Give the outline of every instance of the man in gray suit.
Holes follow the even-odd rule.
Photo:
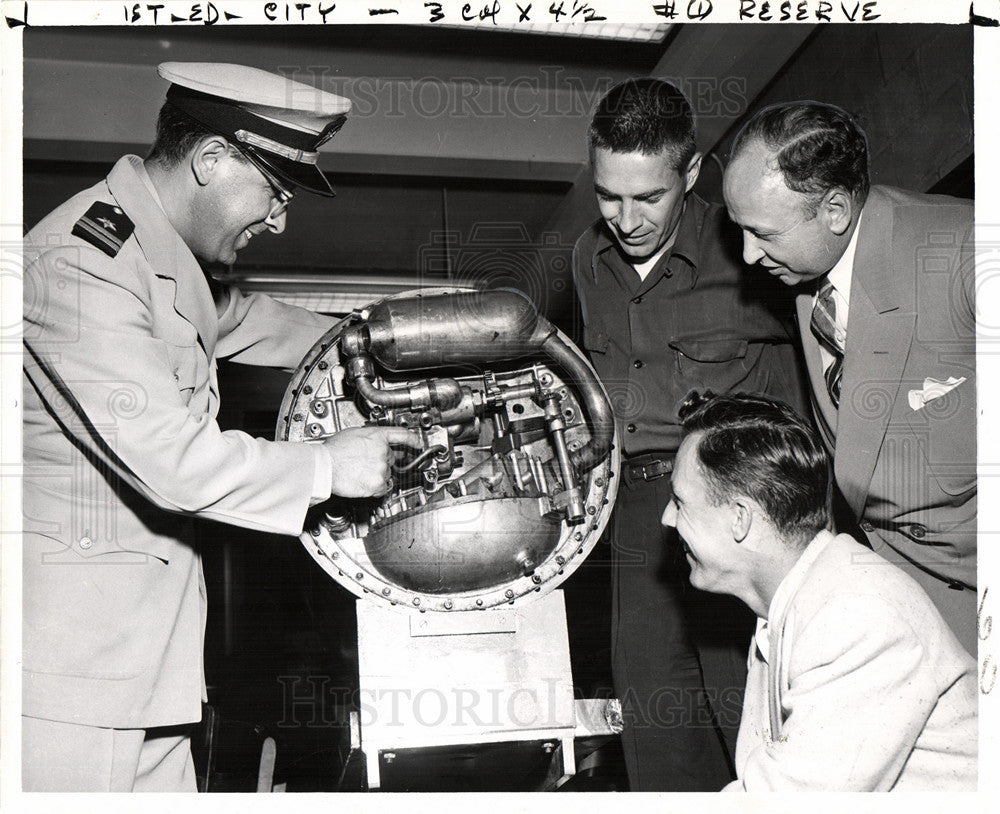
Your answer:
[[[866,136],[846,112],[834,106],[805,101],[772,106],[757,113],[737,135],[723,182],[729,215],[743,230],[744,259],[799,290],[796,312],[811,385],[814,416],[834,461],[835,481],[870,548],[908,572],[928,593],[965,647],[976,654],[976,421],[973,207],[971,202],[870,185]]]

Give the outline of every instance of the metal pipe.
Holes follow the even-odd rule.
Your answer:
[[[400,388],[377,388],[367,375],[358,375],[354,380],[355,388],[368,402],[388,408],[397,409],[417,410],[435,407],[443,411],[456,407],[462,400],[463,390],[457,381],[449,378],[428,380]]]
[[[568,381],[579,389],[592,431],[591,442],[571,454],[578,473],[589,471],[610,453],[614,429],[613,412],[600,384],[584,360],[559,337],[556,327],[537,312],[534,305],[522,292],[511,289],[497,289],[479,292],[460,292],[383,301],[372,308],[365,322],[345,329],[340,347],[348,362],[348,371],[359,370],[355,363],[370,357],[389,370],[397,371],[455,364],[501,361],[544,352],[570,376]],[[355,379],[361,396],[385,407],[411,407],[409,393],[379,390],[362,374]]]
[[[578,473],[587,472],[604,459],[610,451],[614,432],[614,419],[611,407],[598,381],[584,360],[579,356],[556,334],[549,334],[541,347],[570,376],[566,383],[572,383],[580,390],[581,400],[588,417],[591,430],[591,441],[571,454]]]
[[[584,505],[579,493],[579,487],[564,436],[565,424],[558,403],[558,399],[553,393],[546,398],[544,408],[545,414],[562,479],[565,485],[565,492],[567,497],[566,514],[568,522],[572,524],[579,522],[584,516]]]
[[[435,445],[426,449],[406,464],[402,465],[393,464],[392,468],[395,473],[402,474],[411,471],[427,460],[443,452],[447,452],[447,447],[443,445]]]

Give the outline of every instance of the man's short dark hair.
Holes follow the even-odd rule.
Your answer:
[[[627,79],[614,87],[598,103],[588,131],[588,139],[591,150],[599,148],[622,153],[640,152],[646,155],[654,155],[666,150],[670,154],[676,171],[683,172],[697,151],[694,116],[687,98],[673,84],[654,78]]]
[[[831,482],[829,457],[815,430],[787,404],[762,396],[742,393],[716,396],[710,393],[691,393],[679,412],[685,433],[703,433],[695,448],[713,505],[719,505],[739,495],[750,497],[763,509],[783,539],[795,545],[805,545],[828,524],[830,516]]]
[[[155,139],[146,160],[158,164],[167,169],[175,168],[200,141],[215,134],[203,125],[170,103],[165,101],[159,112],[157,122]],[[243,153],[231,145],[230,152],[239,159],[244,159]]]
[[[838,107],[813,101],[800,101],[773,105],[756,113],[737,134],[731,150],[731,158],[735,158],[746,145],[758,140],[775,153],[777,163],[790,190],[811,195],[813,211],[821,198],[831,189],[839,187],[847,190],[859,205],[865,202],[870,187],[868,146],[866,135],[850,114]]]

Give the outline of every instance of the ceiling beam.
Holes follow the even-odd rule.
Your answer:
[[[354,102],[347,126],[323,152],[322,161],[337,163],[348,156],[385,156],[383,164],[393,172],[416,165],[420,174],[439,160],[461,167],[461,161],[474,162],[461,172],[463,178],[478,165],[505,173],[502,167],[515,167],[511,178],[532,177],[534,169],[579,164],[587,159],[582,139],[593,102],[602,89],[560,74],[561,69],[540,67],[535,71],[482,80],[423,77],[383,78],[303,75],[301,79],[317,79],[326,90],[346,96]],[[168,85],[156,74],[155,65],[72,61],[49,58],[24,59],[24,139],[58,143],[46,156],[57,155],[62,146],[73,146],[75,153],[64,156],[71,161],[88,152],[87,141],[102,145],[148,145],[154,137],[156,117]],[[557,170],[557,179],[564,180],[563,170]],[[36,155],[43,149],[35,144]]]
[[[513,158],[466,158],[427,156],[407,156],[380,154],[323,152],[318,165],[324,173],[331,175],[354,175],[403,179],[428,179],[445,185],[453,181],[488,180],[521,182],[544,185],[570,186],[580,174],[581,161],[535,161]],[[32,138],[26,138],[23,145],[24,161],[42,161],[53,165],[60,162],[109,165],[125,154],[144,155],[148,150],[149,144],[138,143]]]
[[[713,26],[709,25],[683,26],[676,32],[652,74],[675,82],[688,96],[695,111],[698,127],[699,145],[706,154],[716,149],[731,126],[745,115],[755,99],[774,79],[797,52],[818,29],[817,25],[785,25]]]

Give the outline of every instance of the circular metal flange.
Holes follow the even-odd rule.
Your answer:
[[[414,589],[371,560],[365,537],[371,529],[365,521],[340,525],[328,522],[322,514],[311,516],[300,538],[308,553],[329,576],[358,597],[413,612],[460,612],[481,610],[533,600],[560,586],[582,563],[600,539],[616,499],[620,468],[620,455],[616,436],[607,457],[579,479],[585,508],[584,522],[571,525],[564,520],[558,521],[558,540],[547,546],[543,559],[517,575],[503,574],[470,590],[443,592]],[[341,398],[341,408],[350,401],[343,394],[343,370],[337,346],[343,330],[360,319],[380,300],[339,322],[306,354],[293,376],[282,401],[276,433],[277,440],[310,443],[349,426],[363,426],[366,418],[356,409],[331,409],[314,405],[328,405]],[[475,500],[448,504],[446,513],[448,532],[458,535],[483,534],[483,525],[504,512],[499,507],[483,510],[490,500]],[[385,299],[453,293],[459,289],[441,288],[395,294]],[[593,373],[593,369],[580,351],[561,331],[559,336]],[[421,371],[420,378],[425,378],[429,371]],[[374,509],[379,501],[368,502]],[[553,367],[551,375],[559,375]]]

